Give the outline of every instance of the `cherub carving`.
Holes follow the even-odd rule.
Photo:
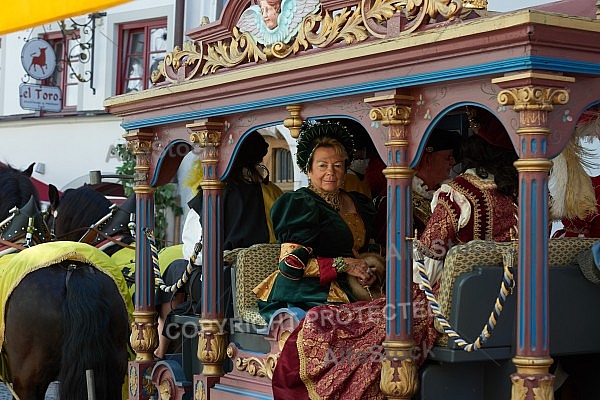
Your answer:
[[[258,4],[250,5],[241,15],[237,25],[241,32],[247,32],[253,37],[256,42],[266,45],[270,45],[277,42],[281,42],[286,43],[297,34],[303,20],[307,15],[316,13],[320,7],[320,0],[258,0]]]

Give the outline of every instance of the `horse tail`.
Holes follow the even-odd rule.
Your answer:
[[[120,399],[127,366],[127,354],[128,326],[126,310],[116,286],[110,277],[89,265],[71,263],[68,269],[66,282],[66,298],[63,304],[64,320],[64,338],[62,350],[61,367],[59,375],[61,400],[79,400],[88,398],[86,375],[86,370],[92,370],[95,384],[95,400],[111,400]]]

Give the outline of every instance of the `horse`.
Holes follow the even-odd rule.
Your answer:
[[[30,179],[34,164],[30,165],[24,172],[7,165],[0,164],[0,185],[3,189],[0,193],[0,256],[17,251],[29,246],[49,240],[49,231],[40,210],[40,203],[38,193]]]
[[[120,398],[127,371],[129,323],[127,307],[132,301],[122,294],[127,291],[123,276],[114,272],[114,264],[107,255],[89,245],[65,241],[37,244],[0,258],[0,314],[0,343],[2,347],[2,379],[12,383],[11,389],[16,397],[22,400],[42,400],[50,383],[56,380],[60,381],[60,400],[80,400],[88,397],[88,376],[93,376],[95,400],[112,400]],[[37,194],[28,174],[10,167],[0,167],[0,211],[24,206],[22,198],[36,198]]]
[[[39,199],[39,194],[30,179],[33,169],[34,164],[29,165],[29,167],[23,171],[16,169],[9,165],[0,164],[0,187],[4,188],[0,192],[0,222],[10,215],[10,210],[14,207],[20,208],[26,204],[33,195],[39,209],[40,204]]]

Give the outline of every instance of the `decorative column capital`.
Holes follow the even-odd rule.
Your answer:
[[[224,124],[222,121],[201,121],[192,123],[186,125],[186,127],[190,132],[190,142],[198,145],[203,148],[210,146],[216,147],[220,146]]]
[[[414,101],[414,97],[403,94],[394,93],[389,95],[383,95],[364,99],[364,102],[369,103],[373,107],[370,111],[369,116],[371,120],[381,122],[382,125],[390,127],[388,136],[389,140],[386,146],[393,146],[408,147],[408,133],[407,129],[411,121],[410,117],[412,109],[411,107]]]
[[[515,111],[553,111],[554,105],[561,104],[566,104],[570,98],[567,89],[543,87],[528,86],[526,87],[513,88],[500,91],[497,96],[499,105],[513,105]]]
[[[153,189],[150,185],[150,179],[149,172],[151,163],[152,147],[155,136],[154,132],[147,130],[136,129],[128,131],[123,137],[126,141],[126,149],[134,155],[136,162],[134,176],[134,192],[139,194],[146,193],[152,193]]]
[[[371,120],[376,121],[380,121],[384,126],[397,125],[408,125],[410,122],[410,118],[411,106],[415,98],[409,95],[397,94],[378,96],[364,99],[364,102],[371,104],[373,107],[369,115]]]
[[[569,101],[569,92],[565,89],[565,85],[574,82],[575,78],[567,76],[531,71],[515,74],[493,79],[492,82],[505,89],[498,93],[497,99],[500,105],[510,105],[514,106],[514,111],[551,111],[554,105],[565,104]]]

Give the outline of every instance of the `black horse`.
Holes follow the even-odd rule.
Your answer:
[[[67,242],[41,243],[18,253],[0,258],[0,266],[2,270],[2,311],[4,315],[4,330],[2,338],[3,364],[11,372],[3,377],[12,382],[13,390],[21,400],[42,400],[51,381],[60,380],[60,400],[79,400],[88,398],[87,371],[93,371],[94,397],[99,400],[112,400],[121,398],[122,388],[126,373],[128,356],[127,347],[129,331],[128,317],[124,299],[118,289],[114,279],[98,268],[100,263],[89,260],[105,260],[104,265],[111,265],[106,255],[87,257],[81,254],[94,255],[98,250],[83,244]],[[20,198],[13,193],[27,193],[26,198],[30,199],[35,190],[28,175],[12,169],[3,172],[0,167],[0,179],[1,195],[0,210],[9,210],[23,205],[10,199]],[[67,252],[57,257],[58,245]],[[9,282],[9,276],[13,276],[14,282]]]
[[[131,215],[135,213],[135,198],[132,197],[118,207],[109,201],[104,195],[87,185],[74,189],[69,189],[60,196],[57,189],[53,185],[49,185],[49,192],[51,215],[49,221],[56,239],[75,241],[89,244],[99,248],[109,255],[132,243],[134,239],[130,231],[129,226]]]
[[[8,217],[11,209],[14,207],[22,208],[30,199],[33,196],[38,207],[40,206],[39,199],[39,195],[35,187],[29,178],[33,171],[33,163],[26,170],[22,171],[5,164],[0,164],[0,189],[0,222]]]

